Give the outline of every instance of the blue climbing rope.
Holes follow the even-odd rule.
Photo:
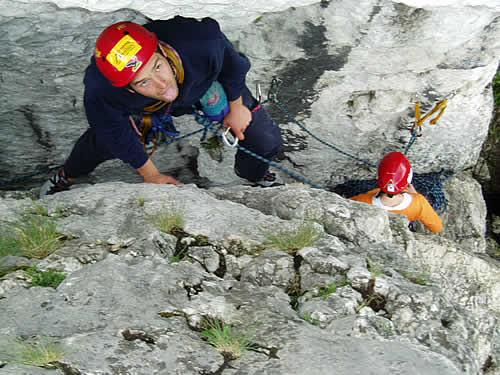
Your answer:
[[[366,166],[371,170],[376,167],[376,165],[347,152],[332,144],[324,140],[317,136],[307,129],[305,125],[300,121],[295,119],[288,108],[282,103],[278,100],[277,95],[277,90],[278,80],[274,77],[271,82],[271,84],[267,100],[263,103],[270,102],[277,106],[286,116],[288,120],[294,123],[300,127],[304,131],[313,138],[322,144],[336,151],[341,154],[350,158],[357,161]]]
[[[261,161],[271,166],[276,169],[281,171],[298,181],[308,185],[314,188],[320,189],[324,189],[324,188],[294,171],[283,166],[273,161],[263,157],[252,151],[238,144],[234,146],[236,148],[260,161]],[[221,131],[222,123],[215,123],[203,115],[195,111],[194,115],[195,121],[204,127],[204,129],[208,129],[218,137],[222,140],[222,135]]]

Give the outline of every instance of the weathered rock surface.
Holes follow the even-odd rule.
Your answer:
[[[490,83],[498,65],[500,53],[500,3],[486,0],[421,0],[305,1],[272,1],[243,4],[232,1],[187,3],[131,0],[126,3],[62,0],[48,4],[38,0],[0,0],[0,41],[2,45],[0,86],[3,96],[0,105],[0,188],[16,185],[15,179],[38,173],[44,179],[49,166],[62,163],[79,135],[87,128],[82,101],[82,78],[98,33],[110,23],[124,19],[145,22],[147,17],[166,18],[175,14],[216,17],[231,40],[254,64],[246,83],[262,82],[265,92],[273,75],[279,78],[278,100],[313,133],[352,155],[374,163],[387,151],[402,150],[408,141],[417,98],[426,112],[440,99],[449,98],[448,109],[436,127],[427,126],[408,154],[417,173],[449,169],[457,173],[444,184],[449,203],[444,219],[445,233],[409,232],[406,219],[319,189],[293,185],[268,190],[242,186],[232,171],[233,150],[205,150],[194,137],[159,150],[153,158],[160,168],[186,182],[214,188],[202,191],[190,184],[179,188],[128,183],[141,181],[134,171],[118,161],[104,163],[87,180],[105,184],[78,187],[36,203],[16,191],[0,199],[0,225],[13,224],[41,204],[56,221],[58,230],[66,238],[59,250],[42,260],[7,257],[0,259],[0,297],[0,375],[37,374],[221,374],[397,374],[500,374],[500,277],[498,262],[486,255],[484,204],[479,185],[461,171],[475,164],[487,132],[493,104]],[[374,171],[315,140],[272,105],[268,106],[281,126],[286,143],[281,162],[321,185],[334,185],[347,179],[373,178]],[[64,355],[51,370],[18,363],[4,353],[16,339],[35,341],[48,336],[60,344]],[[222,355],[200,335],[205,319],[221,319],[251,340],[250,348],[237,360]],[[267,234],[294,230],[311,221],[322,235],[318,241],[295,251],[284,252],[268,244]],[[69,275],[57,289],[34,287],[21,269],[35,263],[40,270],[60,270]],[[159,210],[176,211],[186,218],[182,233],[163,233],[152,220]],[[189,116],[175,119],[182,133],[199,128]]]
[[[356,202],[351,202],[329,192],[295,186],[266,189],[237,187],[204,191],[188,185],[180,188],[139,184],[109,183],[76,189],[49,197],[39,202],[57,222],[58,230],[68,238],[61,249],[38,263],[39,269],[56,269],[69,274],[58,289],[31,287],[19,270],[0,279],[0,352],[16,338],[53,337],[64,350],[63,358],[56,363],[62,373],[101,374],[304,374],[330,374],[333,368],[338,375],[370,370],[372,374],[481,374],[483,368],[492,374],[499,359],[499,270],[493,260],[471,251],[466,244],[440,236],[410,232],[404,219]],[[200,331],[203,318],[219,318],[250,337],[252,345],[238,360],[225,358],[202,338]],[[297,229],[304,220],[314,222],[324,233],[321,239],[295,253],[284,253],[266,242],[267,233]],[[180,211],[186,220],[181,238],[159,232],[152,218],[160,209]],[[0,199],[0,213],[8,222],[14,222],[35,205],[30,200]],[[0,369],[0,374],[18,375],[30,373],[30,368],[8,363]],[[464,181],[450,181],[451,187],[474,191],[475,186]],[[182,244],[185,256],[179,263],[172,257]],[[33,370],[33,374],[44,374],[44,370]]]
[[[177,3],[165,2],[164,9],[141,1],[122,3],[88,1],[78,5],[93,10],[107,10],[128,7],[143,11],[149,16],[163,18],[176,14],[211,15],[222,20],[223,29],[239,48],[250,57],[254,66],[247,80],[250,87],[259,80],[267,91],[272,76],[277,76],[281,82],[278,99],[289,107],[291,113],[318,136],[352,155],[374,163],[387,151],[403,149],[409,140],[415,96],[422,102],[425,112],[440,99],[450,98],[448,109],[436,127],[425,126],[423,137],[416,142],[409,154],[417,172],[437,171],[443,168],[458,171],[474,165],[486,135],[493,105],[490,84],[498,64],[500,53],[499,5],[490,1],[456,2],[365,0],[360,3],[340,0],[309,5],[307,1],[300,1],[303,7],[283,9],[300,2],[272,1],[261,7],[239,4],[237,11],[231,2],[197,4],[196,10],[187,5],[182,13]],[[0,61],[11,68],[2,70],[0,83],[4,98],[0,105],[0,123],[5,124],[0,143],[3,152],[0,161],[2,184],[39,172],[44,176],[49,166],[62,163],[79,135],[87,126],[82,105],[82,77],[98,33],[109,23],[123,19],[145,22],[146,18],[138,12],[123,10],[107,13],[92,12],[81,8],[65,8],[76,4],[71,1],[56,1],[64,9],[36,1],[2,1],[0,5],[0,38],[4,51]],[[286,143],[282,161],[319,184],[335,184],[344,180],[373,176],[363,165],[314,140],[274,107],[273,113],[283,130]],[[215,162],[198,149],[199,139],[191,138],[157,153],[155,161],[163,170],[177,175],[185,182],[213,183],[218,184],[238,181],[232,171],[232,152],[226,151],[223,163]],[[105,164],[94,176],[95,181],[137,181],[135,174],[127,167],[118,162]],[[190,117],[177,120],[180,130],[186,132],[198,127]],[[256,10],[280,12],[262,14],[249,24]],[[16,168],[11,168],[12,160],[16,160]],[[241,14],[251,15],[242,21]]]

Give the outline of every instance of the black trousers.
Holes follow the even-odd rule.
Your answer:
[[[255,98],[253,98],[249,90],[246,88],[242,94],[244,105],[248,107],[252,112],[252,119],[250,124],[245,131],[245,140],[238,143],[242,146],[265,158],[270,159],[274,157],[280,152],[282,145],[282,139],[280,129],[272,119],[269,114],[263,107],[259,106]],[[89,127],[77,141],[64,165],[66,176],[74,178],[89,174],[100,164],[115,157],[100,140],[93,129]],[[269,165],[238,149],[235,159],[235,171],[237,175],[253,182],[260,180],[266,173]],[[127,123],[123,126],[129,126]]]

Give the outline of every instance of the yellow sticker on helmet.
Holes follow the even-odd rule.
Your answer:
[[[119,71],[121,71],[128,65],[131,60],[137,61],[136,55],[141,49],[143,47],[139,45],[136,40],[129,35],[124,35],[106,56],[106,60],[112,65]],[[133,67],[137,64],[132,64]]]

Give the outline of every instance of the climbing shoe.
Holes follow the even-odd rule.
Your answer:
[[[49,180],[44,183],[40,189],[40,198],[47,195],[51,195],[60,192],[69,190],[72,184],[66,176],[63,168],[60,168],[53,176],[49,178]]]
[[[268,170],[261,180],[256,181],[255,184],[256,186],[265,187],[273,187],[280,186],[284,185],[284,181],[281,178],[276,172],[272,172]]]

